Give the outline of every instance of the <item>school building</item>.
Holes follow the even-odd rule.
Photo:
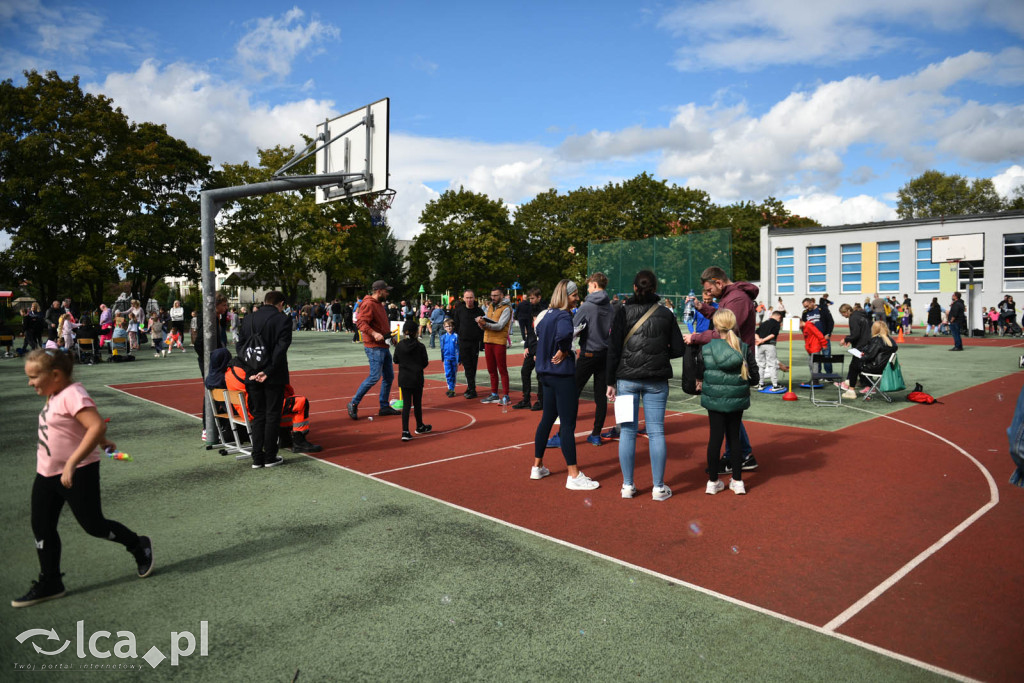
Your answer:
[[[787,312],[800,312],[804,297],[817,299],[827,293],[835,305],[861,303],[878,293],[886,297],[895,295],[901,303],[905,293],[911,297],[916,325],[921,323],[933,296],[946,309],[954,291],[960,291],[966,304],[971,328],[980,327],[980,307],[995,307],[1006,295],[1024,291],[1024,210],[1001,213],[948,217],[941,219],[915,219],[829,227],[792,228],[762,227],[760,235],[761,294],[758,298],[768,306],[777,306],[780,297]],[[936,246],[936,255],[944,253],[945,244],[977,245],[982,258],[971,262],[933,263],[933,238],[950,237]],[[973,291],[969,287],[971,264],[975,273]]]

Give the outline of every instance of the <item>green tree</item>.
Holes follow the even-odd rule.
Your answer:
[[[1004,204],[996,191],[991,179],[977,179],[970,181],[961,175],[944,173],[930,169],[901,187],[898,192],[897,214],[901,219],[922,218],[975,214],[1002,211]]]
[[[310,281],[313,272],[336,266],[338,261],[345,258],[347,234],[336,227],[348,220],[351,204],[341,203],[316,204],[313,189],[274,193],[237,200],[222,212],[223,222],[218,229],[218,251],[232,260],[241,270],[250,272],[258,285],[279,286],[288,301],[296,301],[300,280]],[[294,156],[294,148],[279,147],[258,150],[259,166],[253,167],[247,162],[235,165],[225,164],[217,176],[218,186],[235,186],[271,180],[273,172]],[[312,173],[311,159],[294,168],[296,173]]]
[[[1024,184],[1020,184],[1013,190],[1012,197],[1007,202],[1005,206],[1006,210],[1024,210]]]
[[[489,288],[500,282],[507,285],[519,276],[522,252],[519,231],[511,222],[507,209],[501,199],[491,200],[486,195],[467,191],[460,187],[458,191],[448,190],[437,199],[428,203],[420,217],[420,222],[424,227],[410,251],[411,271],[421,278],[424,273],[432,273],[431,288],[436,291],[449,288]]]
[[[81,90],[77,76],[67,82],[51,71],[44,76],[34,71],[25,73],[26,84],[20,88],[7,79],[0,84],[0,225],[11,237],[11,245],[4,255],[10,261],[17,278],[28,282],[30,291],[43,302],[69,295],[99,303],[107,283],[118,277],[107,249],[109,238],[125,208],[127,170],[120,164],[120,153],[131,133],[126,117],[103,95],[88,95]]]

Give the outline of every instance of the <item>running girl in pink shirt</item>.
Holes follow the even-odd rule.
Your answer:
[[[60,570],[61,542],[57,529],[60,513],[66,501],[80,526],[90,535],[122,544],[135,558],[139,578],[149,576],[153,569],[152,543],[148,537],[138,535],[118,522],[106,519],[102,514],[99,483],[100,446],[113,448],[114,444],[105,437],[106,425],[82,384],[72,382],[72,361],[70,356],[52,349],[32,351],[26,358],[25,370],[29,385],[47,400],[38,418],[37,472],[31,494],[31,524],[40,565],[39,578],[24,596],[12,601],[12,607],[25,607],[66,595]]]

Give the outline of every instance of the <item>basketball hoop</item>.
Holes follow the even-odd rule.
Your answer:
[[[382,192],[362,195],[359,198],[366,206],[369,211],[372,225],[379,226],[386,224],[386,213],[391,207],[397,191],[393,189],[387,189]]]

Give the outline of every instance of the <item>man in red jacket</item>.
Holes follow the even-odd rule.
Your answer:
[[[736,330],[741,341],[751,347],[755,345],[754,339],[756,323],[755,300],[759,293],[757,286],[747,282],[732,282],[722,268],[714,265],[705,269],[701,275],[703,291],[718,300],[718,308],[731,310],[736,318]],[[740,446],[743,457],[742,470],[747,471],[756,469],[759,465],[752,454],[752,449],[745,427],[741,421],[740,430]],[[708,331],[683,335],[686,343],[706,344],[717,335],[712,326]],[[730,473],[729,456],[731,445],[727,441],[724,455],[720,463],[720,473]],[[715,308],[708,303],[701,302],[696,309],[710,320],[715,312]]]
[[[347,406],[348,414],[352,420],[358,420],[358,405],[366,393],[379,381],[383,378],[379,401],[379,416],[401,415],[389,405],[390,390],[394,379],[393,364],[389,346],[390,332],[390,324],[383,304],[392,288],[383,279],[372,283],[372,294],[364,297],[358,309],[356,324],[363,336],[364,350],[369,362],[369,374],[359,387],[351,402]]]

